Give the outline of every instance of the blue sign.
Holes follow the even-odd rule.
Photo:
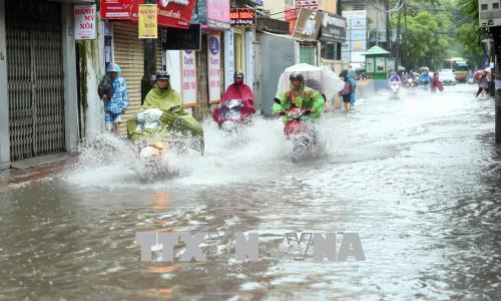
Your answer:
[[[210,44],[210,51],[213,55],[217,55],[219,51],[219,42],[217,38],[218,37],[212,36],[210,39],[209,46]]]

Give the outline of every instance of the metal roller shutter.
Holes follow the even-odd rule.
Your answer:
[[[61,8],[59,4],[46,1],[15,0],[5,2],[6,18],[5,23],[6,27],[8,64],[7,69],[9,104],[10,160],[14,161],[62,152],[65,150],[64,97],[62,49]]]
[[[121,75],[125,80],[127,84],[129,95],[129,107],[125,114],[122,117],[123,123],[122,121],[121,133],[126,134],[125,121],[136,114],[141,106],[141,82],[144,72],[144,48],[143,40],[138,39],[138,32],[137,25],[132,25],[120,23],[115,23],[113,26],[113,32],[114,54],[115,62],[121,67],[122,73]]]
[[[126,113],[122,117],[121,133],[126,133],[125,121],[136,114],[141,106],[141,82],[144,72],[144,45],[143,40],[139,39],[137,25],[118,23],[114,23],[113,28],[114,54],[116,64],[120,65],[122,72],[122,76],[127,83],[129,94],[129,108]],[[162,69],[161,48],[161,43],[156,43],[156,68],[158,72]]]

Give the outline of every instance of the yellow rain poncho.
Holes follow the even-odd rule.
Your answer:
[[[127,120],[127,132],[129,139],[135,140],[154,136],[169,132],[174,130],[177,131],[194,136],[198,136],[203,140],[203,128],[190,114],[184,111],[183,106],[183,101],[180,94],[175,90],[169,87],[166,89],[161,89],[156,86],[150,90],[150,91],[145,98],[144,104],[140,109],[141,112],[153,108],[159,109],[163,112],[160,118],[162,125],[160,129],[152,130],[145,129],[137,132],[137,120],[134,118]],[[175,106],[179,106],[179,108],[173,111],[169,110]]]

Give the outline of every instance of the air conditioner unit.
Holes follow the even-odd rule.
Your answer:
[[[501,0],[479,0],[478,2],[479,8],[478,6],[479,12],[479,22],[481,27],[492,27],[501,26]]]

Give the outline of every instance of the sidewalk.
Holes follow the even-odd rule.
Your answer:
[[[5,185],[16,184],[37,180],[54,174],[60,171],[70,162],[71,162],[73,157],[68,153],[59,154],[39,157],[13,162],[10,169],[2,171],[0,171],[0,187]]]

